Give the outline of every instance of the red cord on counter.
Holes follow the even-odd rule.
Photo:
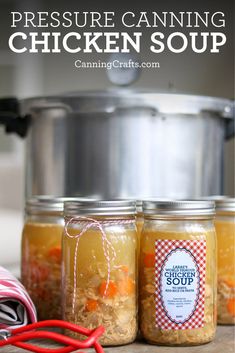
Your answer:
[[[79,349],[85,349],[93,347],[97,353],[104,353],[103,349],[98,342],[99,337],[104,333],[105,329],[101,326],[93,330],[90,330],[85,328],[65,321],[59,320],[46,320],[15,329],[9,330],[0,330],[0,338],[1,336],[5,339],[0,340],[0,347],[8,345],[13,345],[17,347],[25,349],[37,353],[68,353],[76,351]],[[60,328],[67,329],[88,337],[82,341],[67,336],[59,333],[47,331],[42,330],[36,331],[37,329],[46,328],[55,327]],[[58,348],[47,348],[41,347],[31,343],[28,343],[25,341],[34,340],[36,339],[47,339],[52,340],[64,345],[64,347]],[[85,353],[80,351],[79,353]]]

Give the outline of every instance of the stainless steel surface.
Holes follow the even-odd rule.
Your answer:
[[[119,91],[80,93],[56,97],[28,99],[23,102],[23,113],[31,113],[32,122],[27,139],[27,150],[26,197],[37,194],[48,194],[109,199],[118,198],[131,198],[135,199],[152,198],[189,198],[222,193],[223,171],[223,150],[225,131],[225,123],[232,115],[232,106],[229,100],[215,98],[183,95],[134,92],[127,90]]]
[[[64,206],[64,213],[65,217],[72,216],[80,214],[87,215],[111,215],[109,216],[118,215],[134,215],[136,212],[136,202],[128,200],[115,200],[111,201],[99,200],[94,201],[65,201]]]
[[[168,216],[213,216],[215,213],[215,203],[212,201],[190,201],[192,200],[186,201],[176,201],[173,200],[169,201],[143,201],[143,213],[146,215],[153,215],[157,217]]]
[[[131,107],[138,107],[149,108],[156,112],[176,114],[199,114],[203,112],[213,112],[222,117],[231,118],[234,114],[233,110],[234,106],[233,102],[227,99],[221,98],[202,96],[180,94],[158,93],[146,90],[142,91],[137,91],[123,88],[121,89],[111,89],[107,91],[86,91],[66,93],[66,94],[55,96],[30,98],[23,101],[26,108],[50,107],[55,108],[59,106],[66,109],[79,113],[97,113],[97,112],[114,114],[117,111],[124,109],[128,109]]]

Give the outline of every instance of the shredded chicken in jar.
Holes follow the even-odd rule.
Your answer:
[[[110,277],[108,281],[108,271],[107,260],[104,256],[101,234],[96,230],[89,230],[80,238],[77,256],[76,281],[76,290],[74,290],[74,268],[76,240],[74,239],[63,237],[64,270],[63,277],[64,302],[63,305],[64,319],[91,329],[101,325],[105,326],[105,332],[99,341],[104,345],[117,345],[129,343],[135,340],[137,329],[136,266],[137,239],[135,231],[127,231],[119,230],[118,227],[110,232],[110,230],[106,233],[115,251],[116,257],[110,262]],[[74,229],[69,229],[70,234],[78,232]],[[76,304],[73,309],[73,302]]]
[[[235,220],[233,215],[232,217],[228,217],[224,220],[219,219],[215,222],[218,244],[218,324],[235,324],[235,260],[234,256],[235,248]]]
[[[221,324],[235,324],[235,284],[233,280],[233,282],[228,280],[218,279],[218,322]]]
[[[61,242],[63,227],[59,225],[47,224],[34,223],[30,224],[26,224],[23,231],[22,246],[22,272],[21,276],[22,281],[33,301],[36,307],[39,320],[57,319],[61,319],[62,315],[61,308]]]

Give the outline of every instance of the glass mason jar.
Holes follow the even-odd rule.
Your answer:
[[[161,345],[184,346],[198,345],[211,341],[215,335],[216,325],[216,242],[215,231],[213,222],[214,210],[214,202],[200,201],[147,201],[143,203],[144,225],[141,237],[140,272],[140,327],[142,335],[148,342]]]
[[[68,321],[92,329],[100,325],[105,326],[105,332],[99,341],[102,345],[122,345],[134,341],[137,331],[137,296],[136,292],[137,286],[137,240],[135,222],[135,201],[121,201],[65,202],[65,227],[63,237],[63,260],[62,277],[63,299],[63,318]]]
[[[217,237],[218,251],[218,324],[235,324],[235,199],[227,198],[223,199],[216,200],[216,215],[215,224]]]
[[[61,308],[61,243],[64,223],[63,214],[63,198],[52,198],[44,196],[38,196],[27,201],[26,206],[25,224],[23,229],[22,240],[21,263],[21,280],[29,293],[36,307],[39,320],[54,319],[61,319],[62,315]]]
[[[136,224],[137,232],[138,250],[138,255],[139,257],[140,245],[140,239],[143,226],[144,222],[143,212],[142,205],[143,201],[142,200],[138,200],[137,202],[136,200]]]

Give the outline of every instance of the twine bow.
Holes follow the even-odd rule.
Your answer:
[[[73,292],[72,309],[74,314],[75,308],[76,297],[77,277],[77,267],[78,247],[80,238],[91,228],[97,228],[100,232],[102,236],[102,245],[105,258],[107,261],[107,278],[106,285],[104,293],[104,297],[106,296],[108,289],[110,281],[111,267],[111,263],[116,257],[116,253],[114,248],[111,243],[108,239],[104,229],[102,225],[107,225],[133,223],[133,220],[119,220],[99,221],[93,218],[78,216],[80,217],[74,217],[69,220],[65,225],[65,235],[70,238],[76,239],[76,242],[74,258],[74,266],[73,277],[74,285]],[[87,223],[78,234],[73,235],[69,234],[68,229],[71,224],[77,223],[81,223],[86,222]]]

